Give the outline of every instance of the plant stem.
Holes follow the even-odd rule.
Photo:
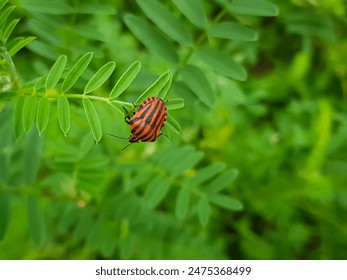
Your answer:
[[[186,65],[193,54],[196,48],[197,48],[204,42],[207,37],[208,39],[208,32],[211,26],[212,26],[216,23],[226,14],[227,10],[226,6],[225,8],[224,6],[223,9],[218,13],[207,27],[204,33],[203,33],[199,36],[194,44],[182,60],[181,64],[180,62],[180,67]],[[175,80],[176,76],[176,74],[174,78]]]
[[[133,106],[132,103],[117,100],[113,100],[107,97],[103,97],[91,95],[83,94],[67,94],[69,93],[62,94],[55,93],[51,94],[47,94],[46,97],[51,98],[59,98],[63,96],[67,97],[67,98],[71,99],[75,98],[76,99],[89,99],[101,101],[112,105],[115,104],[122,106],[131,107]],[[40,96],[44,96],[44,94],[37,94]]]

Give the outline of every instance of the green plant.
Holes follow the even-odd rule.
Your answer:
[[[331,4],[312,1],[223,0],[209,1],[144,0],[132,1],[58,1],[24,0],[15,2],[16,10],[1,0],[0,130],[0,258],[16,258],[91,259],[95,258],[150,259],[217,259],[344,258],[346,250],[335,250],[346,246],[344,219],[346,208],[345,192],[346,110],[340,96],[345,95],[346,75],[344,59],[346,6],[341,0]],[[168,128],[174,132],[168,141],[160,138],[154,143],[141,143],[121,151],[125,141],[108,137],[107,133],[128,137],[130,128],[124,121],[124,106],[129,112],[144,99],[155,94],[166,100],[169,114]],[[22,21],[9,18],[13,14]],[[36,36],[26,38],[23,34]]]

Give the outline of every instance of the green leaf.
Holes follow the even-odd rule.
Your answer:
[[[169,62],[174,64],[178,62],[179,58],[176,50],[174,46],[170,43],[156,30],[144,20],[140,18],[133,15],[127,14],[129,15],[125,15],[124,20],[125,23],[132,32],[150,51],[160,56]]]
[[[74,9],[69,6],[65,3],[61,1],[55,1],[49,0],[51,1],[39,0],[32,0],[28,1],[25,1],[20,5],[24,8],[34,13],[39,13],[57,15],[63,15],[70,14],[74,12]]]
[[[237,169],[229,169],[231,170],[227,170],[221,174],[216,178],[210,182],[209,183],[206,187],[205,192],[210,193],[214,193],[218,192],[223,189],[229,185],[235,180],[239,173]]]
[[[30,96],[26,98],[23,109],[23,127],[25,132],[28,133],[31,129],[35,120],[37,107],[38,98],[35,96]]]
[[[116,13],[116,9],[109,5],[99,4],[96,3],[80,2],[78,6],[78,7],[75,8],[75,13],[82,14],[89,14],[93,15],[100,14],[107,15],[111,15]]]
[[[41,97],[38,103],[37,114],[36,118],[37,124],[37,126],[40,136],[42,133],[46,128],[49,120],[50,114],[50,103],[46,97]]]
[[[135,61],[125,72],[119,79],[116,84],[112,90],[110,94],[110,98],[112,99],[116,98],[122,94],[128,87],[133,81],[135,79],[141,68],[141,64],[139,61]]]
[[[214,25],[213,25],[209,31],[209,36],[217,38],[221,38],[226,39],[237,41],[256,41],[258,38],[258,33],[252,29],[238,23],[232,22],[222,22]]]
[[[46,237],[45,225],[44,216],[42,211],[40,208],[38,201],[36,197],[30,196],[28,199],[28,221],[29,233],[33,242],[36,246],[40,248],[44,245]]]
[[[270,2],[265,0],[235,0],[231,2],[233,3],[227,5],[229,11],[233,13],[246,15],[271,17],[273,16],[277,16],[279,12],[277,6]]]
[[[71,227],[78,227],[78,222],[79,222],[81,218],[82,220],[84,215],[88,210],[85,208],[79,209],[79,207],[71,202],[66,204],[60,213],[60,218],[58,224],[56,224],[55,229],[56,233],[59,234],[64,234],[71,233]],[[61,175],[55,174],[55,179],[58,184],[62,184],[66,183],[66,180],[68,180],[69,175],[65,174],[59,174]]]
[[[156,159],[156,163],[163,169],[169,173],[176,175],[180,175],[184,173],[188,169],[192,168],[202,159],[204,154],[200,151],[196,151],[193,147],[189,146],[185,146],[179,148],[171,149],[162,152],[160,157]]]
[[[37,37],[30,37],[22,38],[24,37],[15,38],[17,39],[17,40],[11,44],[11,42],[9,43],[10,47],[6,47],[9,49],[9,55],[12,56],[15,54],[29,43],[35,39]]]
[[[84,72],[88,66],[93,56],[93,52],[89,52],[82,56],[77,62],[71,69],[68,73],[63,83],[62,84],[62,90],[63,92],[67,92],[76,82],[79,78]]]
[[[202,226],[206,226],[208,222],[210,211],[210,207],[208,199],[206,196],[207,195],[202,195],[199,200],[197,206],[197,212],[200,223]]]
[[[67,56],[65,55],[60,55],[50,70],[47,76],[45,87],[47,91],[54,88],[58,82],[65,68],[67,60]]]
[[[25,102],[25,97],[23,96],[18,96],[16,100],[14,112],[13,116],[14,132],[16,139],[17,139],[22,135],[24,127],[23,124],[23,110]]]
[[[167,71],[158,78],[147,90],[142,93],[136,101],[135,104],[139,105],[142,102],[147,98],[153,96],[157,96],[160,94],[161,90],[163,90],[167,83],[171,82],[170,81],[171,72],[169,71]]]
[[[11,184],[10,181],[13,174],[14,164],[16,162],[21,162],[19,161],[15,161],[15,156],[12,150],[15,146],[14,147],[13,130],[13,122],[11,122],[10,118],[13,114],[12,110],[9,110],[5,108],[0,114],[0,136],[1,134],[0,141],[0,186],[8,186]],[[0,188],[0,197],[1,195],[1,190],[6,190],[6,188]],[[5,191],[4,194],[5,196]],[[1,220],[0,223],[1,225]],[[1,228],[0,231],[1,233]]]
[[[190,0],[186,1],[178,0],[172,0],[172,1],[186,18],[191,22],[198,27],[202,28],[206,27],[208,22],[206,14],[199,0]]]
[[[230,197],[226,195],[218,194],[214,194],[208,197],[211,202],[223,208],[234,211],[238,211],[243,209],[243,207],[242,203],[238,200]]]
[[[225,170],[225,164],[223,163],[214,163],[216,164],[212,164],[199,170],[194,177],[189,177],[187,178],[185,183],[190,186],[195,186],[200,184],[206,181],[222,171],[224,168]]]
[[[0,11],[8,2],[8,0],[0,0]]]
[[[161,90],[159,91],[158,96],[160,98],[165,101],[167,95],[171,87],[172,79],[172,75],[170,71],[169,72],[169,79]]]
[[[20,20],[19,19],[15,19],[13,20],[6,26],[4,31],[3,38],[4,43],[6,43],[8,39],[12,33],[17,24]]]
[[[90,228],[88,237],[87,238],[86,247],[90,249],[91,250],[95,250],[99,251],[101,249],[103,241],[102,235],[103,229],[102,220],[100,219],[98,219]]]
[[[50,60],[51,60],[55,61],[58,56],[60,55],[56,49],[52,46],[50,45],[37,40],[36,40],[27,46],[28,49],[42,57],[44,57]]]
[[[90,127],[94,138],[96,142],[99,142],[101,140],[102,136],[102,131],[99,119],[96,111],[93,104],[90,100],[85,98],[84,100],[83,98],[83,104],[84,108],[88,121]]]
[[[214,104],[216,99],[215,94],[204,73],[197,67],[193,65],[186,65],[181,71],[180,75],[181,74],[183,82],[193,91],[200,100],[203,103],[207,106],[211,108],[212,108]]]
[[[171,140],[171,136],[170,132],[165,125],[162,129],[162,133],[163,137],[164,137],[169,141]]]
[[[177,195],[175,207],[175,214],[178,220],[183,220],[187,215],[189,205],[190,197],[190,192],[184,188],[181,188]]]
[[[10,217],[10,208],[9,197],[5,191],[0,191],[0,242],[3,240],[6,234],[9,223]]]
[[[103,257],[107,259],[110,259],[115,250],[117,246],[118,240],[114,235],[115,230],[116,230],[114,225],[112,225],[108,224],[108,228],[104,226],[104,230],[102,232],[102,241],[101,252]]]
[[[149,168],[144,168],[146,167],[142,168],[136,173],[136,175],[129,177],[129,179],[125,182],[124,189],[129,192],[140,186],[145,184],[150,178],[153,178],[153,171]]]
[[[31,19],[26,23],[28,29],[33,33],[41,40],[46,42],[51,45],[55,46],[60,45],[60,46],[64,44],[60,36],[57,36],[57,32],[51,32],[55,29],[54,28],[48,21],[45,20]],[[56,58],[55,56],[54,60],[55,62]],[[55,27],[58,28],[63,28],[61,27]]]
[[[155,0],[137,0],[138,4],[145,13],[163,32],[174,40],[182,44],[188,44],[192,43],[192,36],[186,27],[182,23],[178,18],[171,13],[163,6],[159,2]]]
[[[230,77],[237,80],[244,81],[246,80],[247,76],[245,69],[240,65],[233,61],[232,58],[219,51],[215,49],[203,47],[197,50],[197,53],[200,59],[206,63],[210,67],[220,74]]]
[[[84,94],[90,93],[98,88],[107,81],[108,78],[110,77],[114,70],[116,66],[116,63],[112,61],[110,61],[100,68],[92,77],[87,84],[84,90]]]
[[[179,109],[184,107],[184,99],[182,98],[178,98],[174,99],[170,99],[166,102],[166,106],[168,110],[172,110]]]
[[[166,178],[159,176],[157,176],[152,180],[146,188],[146,190],[144,196],[146,201],[148,205],[151,209],[154,208],[161,203],[164,198],[165,198],[169,191],[171,186],[171,181]]]
[[[177,134],[180,134],[181,132],[181,127],[177,121],[170,115],[168,113],[167,120],[167,124],[170,129]]]
[[[8,17],[12,12],[15,8],[15,6],[10,6],[8,7],[3,11],[0,13],[0,26],[4,23],[5,23]]]
[[[35,182],[40,165],[41,154],[42,148],[42,139],[38,134],[36,129],[34,129],[28,134],[24,156],[24,165],[23,165],[25,184],[27,185],[31,185]]]
[[[47,75],[45,75],[41,77],[36,80],[34,86],[32,87],[36,90],[42,89],[44,88],[46,83]]]
[[[79,147],[79,158],[81,159],[87,155],[94,145],[93,137],[89,134],[86,134],[81,141],[81,143]]]
[[[90,231],[91,223],[92,225],[94,221],[92,216],[87,210],[82,212],[81,213],[77,222],[74,232],[72,236],[73,240],[77,241],[78,242],[86,238],[88,234]]]
[[[63,97],[58,98],[57,102],[58,114],[59,123],[60,127],[64,134],[66,136],[70,128],[70,109],[69,102],[67,98],[68,97],[63,96]]]

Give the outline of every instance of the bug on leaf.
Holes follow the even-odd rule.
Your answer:
[[[167,109],[164,101],[156,96],[152,96],[143,101],[138,108],[137,112],[134,112],[132,118],[124,107],[126,113],[125,120],[130,126],[131,134],[129,138],[130,143],[122,149],[122,150],[134,143],[138,143],[139,141],[146,142],[154,142],[161,134],[161,128],[165,125],[167,118]]]

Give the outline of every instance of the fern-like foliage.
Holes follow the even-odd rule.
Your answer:
[[[127,88],[136,77],[141,67],[141,63],[137,60],[126,70],[114,86],[107,97],[92,95],[92,93],[98,90],[109,78],[113,72],[116,66],[115,62],[111,61],[105,64],[93,74],[84,87],[83,92],[76,92],[73,87],[77,81],[87,68],[92,58],[93,53],[87,53],[80,58],[70,69],[66,69],[67,57],[61,54],[46,75],[37,79],[32,88],[32,94],[28,96],[20,96],[16,102],[14,122],[16,135],[18,137],[21,135],[22,131],[29,132],[34,122],[36,115],[36,124],[39,132],[42,133],[45,129],[49,120],[51,103],[49,100],[55,99],[57,102],[57,108],[59,124],[62,131],[66,136],[70,128],[70,100],[75,99],[81,100],[91,131],[96,142],[100,141],[102,137],[102,129],[98,114],[93,103],[99,101],[113,107],[120,112],[124,114],[124,108],[132,108],[139,105],[144,99],[150,96],[157,96],[165,100],[167,99],[167,94],[171,84],[171,74],[169,71],[160,76],[152,85],[141,94],[134,104],[127,102],[121,101],[117,99]],[[183,107],[183,99],[174,99],[167,102],[168,109],[174,109]],[[169,127],[172,127],[175,132],[179,133],[181,129],[177,122],[171,116],[168,120]],[[175,105],[172,108],[171,103]]]
[[[174,76],[179,78],[188,89],[194,93],[201,103],[208,107],[213,107],[216,99],[216,93],[213,89],[210,77],[206,77],[206,69],[213,71],[220,75],[240,81],[245,81],[247,77],[246,71],[241,64],[242,58],[235,47],[230,49],[231,44],[256,41],[258,37],[258,33],[241,22],[247,22],[247,18],[241,16],[275,16],[279,13],[277,7],[268,0],[237,0],[231,1],[219,0],[220,10],[212,20],[208,20],[205,9],[206,2],[197,0],[187,1],[172,0],[174,7],[170,10],[156,0],[136,0],[137,4],[152,23],[136,15],[128,14],[124,16],[124,22],[132,32],[149,50],[158,55],[175,67]],[[191,28],[191,24],[195,25],[195,30]]]
[[[7,20],[14,7],[0,0],[0,29],[1,49],[0,96],[15,102],[0,114],[0,119],[10,119],[9,115],[13,113],[13,119],[0,127],[1,135],[8,136],[0,139],[0,181],[5,187],[0,189],[0,240],[4,237],[10,220],[9,205],[13,195],[26,202],[28,229],[32,242],[41,249],[47,241],[68,237],[72,245],[85,243],[88,256],[100,255],[105,258],[161,258],[160,252],[166,251],[165,258],[222,256],[224,242],[200,230],[211,222],[218,228],[223,218],[215,213],[243,210],[243,203],[235,197],[232,188],[239,171],[219,160],[205,159],[205,153],[190,145],[174,143],[154,156],[131,152],[127,155],[114,153],[114,146],[105,139],[101,145],[93,145],[102,139],[104,132],[112,132],[102,125],[106,111],[109,118],[123,124],[125,107],[129,112],[149,96],[157,96],[166,101],[168,112],[167,125],[174,133],[181,133],[181,127],[172,115],[172,110],[184,108],[184,102],[192,92],[191,106],[200,105],[204,108],[213,109],[218,98],[217,86],[220,76],[244,82],[247,77],[241,49],[243,43],[257,41],[258,33],[248,26],[251,22],[249,16],[275,16],[278,12],[276,6],[267,0],[217,1],[217,11],[212,18],[208,1],[191,0],[187,1],[173,0],[165,6],[158,0],[137,0],[135,4],[143,12],[142,16],[128,13],[120,15],[121,21],[108,28],[102,17],[115,14],[115,10],[101,4],[79,2],[55,1],[29,0],[21,3],[22,8],[35,16],[27,20],[27,29],[38,37],[8,39],[19,20]],[[141,67],[148,62],[146,50],[137,50],[135,58],[130,60],[127,53],[117,56],[112,52],[119,34],[113,35],[116,26],[120,29],[128,28],[142,44],[155,55],[149,57],[158,63],[161,75],[152,83],[143,83],[140,91],[135,90],[136,96],[126,99],[125,94],[142,74]],[[29,64],[36,69],[25,84],[20,80],[12,56],[30,42],[28,49],[46,61]],[[64,136],[73,135],[70,142],[55,138],[45,142],[40,135],[55,130],[49,126],[53,121]],[[75,19],[79,14],[96,16],[103,28],[97,29],[97,24],[84,26],[84,22],[65,19],[70,15]],[[116,63],[125,58],[126,67],[118,72],[119,80],[113,81]],[[122,42],[138,43],[133,36],[127,36]],[[112,53],[110,61],[102,61],[103,54]],[[9,192],[8,186],[18,187],[18,194]],[[182,228],[187,226],[189,233],[181,237]],[[193,121],[200,121],[199,116],[187,115]],[[72,39],[76,34],[84,39],[76,42]],[[53,232],[46,230],[50,224],[56,225]],[[172,88],[176,98],[168,98]],[[96,40],[102,46],[93,49]],[[127,47],[121,46],[122,51],[127,51]],[[83,45],[85,39],[90,45]],[[75,125],[83,119],[83,124]],[[145,74],[142,79],[148,81]],[[20,141],[14,141],[24,135]]]
[[[123,93],[136,77],[141,68],[141,63],[137,60],[124,72],[107,97],[91,95],[96,91],[109,79],[115,69],[116,65],[114,61],[107,62],[92,75],[86,83],[82,92],[75,89],[74,85],[88,68],[93,56],[92,51],[82,55],[71,68],[67,68],[67,55],[60,55],[49,70],[47,74],[32,81],[23,86],[18,84],[18,77],[12,57],[18,51],[32,41],[36,37],[18,37],[9,42],[7,42],[18,20],[16,19],[6,24],[9,14],[14,10],[14,6],[5,7],[7,1],[3,1],[1,6],[3,10],[0,17],[1,35],[1,55],[3,60],[1,64],[4,65],[4,74],[1,78],[2,82],[9,83],[3,85],[3,91],[16,90],[17,94],[14,115],[14,132],[18,139],[24,132],[28,133],[35,123],[40,134],[44,132],[49,121],[52,101],[56,100],[59,124],[62,131],[66,137],[71,125],[70,105],[71,99],[81,99],[92,134],[96,142],[100,141],[103,133],[98,114],[93,103],[99,101],[115,108],[120,112],[124,114],[124,108],[132,108],[139,105],[143,100],[150,96],[157,96],[167,101],[167,94],[171,86],[172,76],[170,70],[163,74],[139,96],[135,103],[119,101],[118,97]],[[183,99],[172,99],[167,102],[168,109],[178,109],[184,106]],[[181,129],[178,123],[169,114],[168,125],[174,132],[179,133]],[[54,3],[58,6],[47,6],[45,12],[49,12],[52,7],[57,11],[59,7],[65,10],[66,6]]]
[[[0,3],[0,68],[0,92],[3,91],[16,90],[18,86],[18,77],[15,66],[11,58],[13,56],[24,47],[36,38],[31,36],[27,37],[15,36],[16,37],[11,36],[15,28],[19,21],[19,19],[14,19],[10,20],[8,19],[11,14],[15,8],[15,6],[8,6],[7,4],[8,0],[2,0]]]

